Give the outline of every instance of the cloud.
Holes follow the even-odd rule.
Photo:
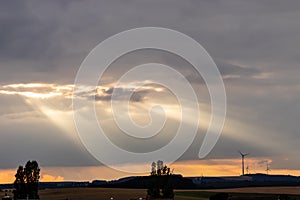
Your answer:
[[[130,95],[130,98],[129,98],[131,102],[142,102],[147,99],[146,98],[148,94],[155,93],[163,92],[164,88],[156,86],[146,85],[139,87],[141,86],[136,86],[133,84],[129,83],[122,86],[116,87],[110,87],[107,89],[98,89],[95,98],[95,100],[99,101],[103,101],[120,100],[126,100]]]
[[[241,82],[242,80],[254,78],[259,78],[263,79],[264,78],[268,78],[268,76],[264,76],[262,75],[262,71],[252,66],[244,66],[238,63],[234,63],[234,64],[224,61],[222,61],[216,60],[216,65],[224,81],[235,79],[239,80]],[[205,84],[204,80],[203,79],[200,74],[192,70],[184,72],[187,74],[185,76],[189,82],[199,84]]]
[[[0,117],[12,120],[21,119],[29,119],[38,118],[42,118],[44,117],[41,112],[37,111],[29,111],[27,112],[22,112],[12,113],[0,115]]]
[[[17,168],[16,170],[0,170],[0,183],[13,183],[14,179],[14,174],[15,176]]]
[[[270,159],[264,159],[258,162],[257,163],[258,166],[262,168],[265,168],[266,169],[268,163],[269,166],[272,162],[272,160]]]
[[[0,95],[17,95],[22,96],[26,98],[33,99],[50,99],[58,97],[67,99],[76,98],[87,98],[92,100],[94,99],[97,101],[111,101],[113,96],[115,100],[126,100],[130,94],[130,101],[135,102],[141,102],[145,100],[147,94],[155,92],[163,92],[164,88],[157,86],[149,84],[145,84],[142,86],[134,85],[140,83],[124,83],[123,85],[115,87],[113,86],[98,86],[95,88],[90,87],[86,87],[78,92],[73,93],[74,85],[64,85],[41,83],[29,83],[25,84],[12,84],[0,86]]]
[[[1,19],[0,24],[2,28],[0,32],[1,81],[6,82],[11,81],[17,77],[24,81],[39,81],[44,80],[66,82],[72,82],[81,62],[90,50],[101,41],[112,35],[130,28],[148,26],[161,26],[181,31],[189,35],[201,43],[215,59],[223,60],[228,63],[236,62],[259,67],[269,72],[275,69],[281,71],[282,66],[292,71],[296,69],[290,63],[296,64],[299,60],[298,51],[298,46],[294,41],[299,41],[299,13],[297,9],[299,2],[291,0],[284,4],[279,1],[272,2],[272,6],[260,1],[247,2],[247,1],[238,2],[234,0],[216,3],[204,1],[184,3],[179,1],[167,1],[163,3],[156,1],[151,4],[132,0],[127,3],[121,1],[105,2],[90,0],[84,3],[79,1],[62,1],[41,2],[26,2],[10,1],[1,3]],[[17,13],[12,14],[11,10],[18,10]],[[48,10],[56,10],[54,14]],[[21,73],[14,74],[15,70]]]
[[[59,182],[64,181],[64,177],[57,175],[59,176],[55,176],[47,174],[42,174],[40,181],[43,182]]]
[[[18,95],[30,98],[45,99],[60,96],[70,97],[72,92],[73,86],[71,85],[58,85],[54,84],[38,83],[30,83],[26,84],[13,84],[0,86],[0,94],[5,95]]]
[[[217,65],[221,74],[222,74],[223,78],[226,79],[226,77],[235,76],[240,78],[245,77],[252,77],[260,75],[261,71],[259,69],[249,66],[244,66],[237,64],[239,63],[233,64],[225,62],[217,62]]]

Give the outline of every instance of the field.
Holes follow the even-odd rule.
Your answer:
[[[94,200],[99,199],[103,200],[107,199],[108,200],[112,197],[116,200],[121,199],[119,200],[137,199],[140,197],[146,197],[146,190],[142,189],[128,189],[94,188],[70,188],[68,189],[51,189],[41,190],[39,193],[42,200],[79,200],[83,199],[88,200]],[[300,199],[300,187],[262,187],[256,188],[242,188],[228,189],[206,190],[177,190],[176,193],[175,200],[208,200],[210,195],[220,192],[224,192],[238,195],[245,194],[249,196],[256,194],[262,195],[275,194],[292,194],[295,199]],[[0,197],[4,195],[4,191],[0,192]]]
[[[111,196],[115,200],[122,200],[137,199],[140,197],[146,198],[146,190],[144,189],[126,189],[104,188],[69,188],[67,189],[52,189],[40,190],[39,193],[41,200],[81,200],[110,200]],[[183,197],[179,196],[174,199],[177,200],[191,200],[200,199],[202,198],[187,197]],[[4,191],[0,192],[0,197],[4,196]],[[11,195],[10,192],[9,195]]]
[[[201,190],[182,190],[176,191],[177,195],[181,195],[187,197],[194,197],[197,199],[209,199],[210,196],[217,193],[227,193],[235,197],[243,196],[244,197],[265,197],[270,196],[268,197],[277,196],[282,194],[286,194],[290,196],[289,197],[293,199],[300,200],[300,187],[249,187],[247,188],[239,188],[223,189]]]
[[[255,187],[241,188],[225,189],[207,190],[206,191],[220,192],[224,192],[233,193],[231,192],[240,193],[254,193],[273,194],[289,194],[300,195],[300,186],[296,186],[292,187]]]

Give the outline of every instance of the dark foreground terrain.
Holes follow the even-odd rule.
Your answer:
[[[65,188],[63,189],[48,189],[40,190],[39,192],[41,200],[67,200],[65,199],[72,200],[110,200],[112,196],[114,200],[122,200],[137,199],[140,197],[146,198],[146,190],[144,189],[129,189],[107,188]],[[179,200],[183,200],[204,199],[202,198],[197,198],[186,196],[179,196],[174,199]],[[5,193],[1,190],[0,194],[1,198],[4,194]],[[11,193],[8,194],[11,195]]]
[[[238,188],[228,189],[206,190],[176,190],[175,200],[208,200],[210,196],[215,194],[224,192],[229,194],[233,199],[276,199],[281,194],[288,194],[290,199],[300,200],[300,187],[259,187],[257,188],[253,187],[248,188]],[[81,199],[90,200],[106,200],[104,199],[110,200],[111,196],[115,200],[120,200],[137,199],[140,197],[146,197],[146,189],[129,189],[107,188],[65,188],[63,189],[48,189],[40,190],[40,194],[41,200],[83,200]],[[0,194],[1,198],[4,194],[4,191],[1,191]]]

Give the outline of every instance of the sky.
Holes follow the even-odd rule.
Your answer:
[[[115,88],[117,80],[127,71],[136,65],[155,62],[171,66],[184,75],[193,87],[199,100],[201,115],[198,134],[190,148],[171,166],[175,172],[188,176],[240,175],[241,171],[239,151],[250,154],[246,159],[246,164],[249,168],[249,173],[264,173],[268,162],[273,173],[300,175],[299,141],[300,137],[298,125],[300,117],[300,69],[299,65],[300,17],[300,2],[296,0],[279,1],[275,0],[233,0],[223,1],[193,0],[181,1],[177,0],[151,1],[138,0],[86,1],[53,0],[45,1],[0,1],[0,174],[0,183],[12,182],[18,166],[31,159],[37,160],[42,168],[42,181],[113,179],[133,174],[116,171],[105,166],[90,154],[80,140],[73,121],[72,101],[75,77],[83,60],[96,45],[107,38],[120,32],[139,27],[162,27],[177,30],[193,38],[204,47],[216,63],[224,81],[227,97],[227,114],[222,134],[212,152],[201,161],[197,156],[205,131],[210,112],[210,99],[206,85],[190,64],[183,59],[170,53],[157,50],[141,50],[127,54],[117,59],[104,74],[98,87],[80,96],[87,99],[95,98],[98,119],[109,133],[108,137],[116,144],[129,151],[147,151],[162,147],[171,139],[178,125],[178,103],[171,91],[158,85],[137,79],[131,82],[125,82]],[[132,120],[141,125],[149,123],[148,109],[156,102],[166,109],[167,120],[159,138],[152,138],[151,143],[130,141],[121,135],[121,131],[114,124],[109,105],[113,89],[117,94],[118,101],[122,102],[125,95],[134,90],[130,87],[141,83],[145,86],[135,90],[130,102]],[[150,170],[150,163],[137,163],[129,161],[121,166],[125,168]],[[157,73],[157,75],[168,79],[170,75]]]

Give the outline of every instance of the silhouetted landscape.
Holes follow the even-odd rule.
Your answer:
[[[296,176],[286,175],[277,175],[255,174],[247,174],[243,176],[217,177],[184,177],[181,175],[172,175],[172,184],[174,187],[174,189],[221,189],[228,188],[251,187],[278,186],[300,186],[300,177]],[[74,182],[70,181],[62,182],[39,182],[39,189],[60,188],[72,188],[91,187],[114,188],[127,188],[146,189],[150,176],[135,176],[133,177],[126,177],[116,180],[109,181],[103,180],[94,180],[90,182]],[[4,190],[13,188],[13,184],[0,184],[0,189]]]
[[[247,199],[246,197],[252,196],[248,199],[278,199],[278,195],[281,195],[281,199],[300,199],[300,177],[296,176],[284,175],[251,174],[247,174],[243,176],[219,177],[184,177],[181,175],[172,175],[171,182],[172,187],[175,191],[176,199],[188,199],[188,197],[196,198],[196,197],[215,199],[215,195],[217,199],[223,198],[222,195],[227,194],[225,199]],[[95,195],[99,196],[103,195],[110,196],[117,196],[123,193],[133,198],[135,196],[146,197],[147,189],[151,180],[151,176],[136,176],[132,177],[126,177],[116,180],[111,181],[101,180],[94,180],[90,182],[38,182],[39,193],[46,196],[50,195],[52,190],[56,194],[60,194],[61,197],[72,196],[74,197],[70,199],[80,199],[83,194],[87,193],[88,199],[96,199]],[[0,189],[3,191],[13,191],[14,185],[12,184],[1,184]],[[72,191],[72,188],[76,189],[68,195],[68,191]],[[125,199],[124,196],[117,199]],[[228,198],[229,194],[232,198]]]
[[[221,200],[234,199],[246,199],[250,196],[250,199],[298,199],[297,195],[300,190],[298,192],[286,193],[285,188],[300,188],[300,177],[296,176],[284,175],[252,174],[246,174],[239,176],[209,177],[183,177],[182,175],[172,174],[170,168],[164,165],[163,161],[159,160],[152,163],[152,169],[149,176],[134,176],[121,178],[117,180],[108,181],[104,180],[94,180],[90,182],[39,182],[40,174],[40,169],[36,161],[28,161],[25,166],[19,166],[15,176],[17,180],[12,184],[0,184],[1,191],[5,193],[3,199],[12,199],[12,197],[8,194],[12,194],[14,199],[40,199],[39,192],[48,198],[52,191],[63,196],[76,196],[80,199],[83,193],[87,192],[90,199],[93,199],[102,195],[110,195],[117,196],[113,192],[119,191],[119,195],[126,192],[126,195],[140,195],[139,199],[173,199],[177,195],[176,199],[192,197],[193,198],[197,197]],[[67,194],[67,191],[71,191],[74,189],[73,194]],[[274,189],[273,193],[269,192],[270,188]],[[119,198],[124,200],[124,196]],[[282,188],[277,191],[276,188]],[[250,193],[252,187],[253,191]]]

